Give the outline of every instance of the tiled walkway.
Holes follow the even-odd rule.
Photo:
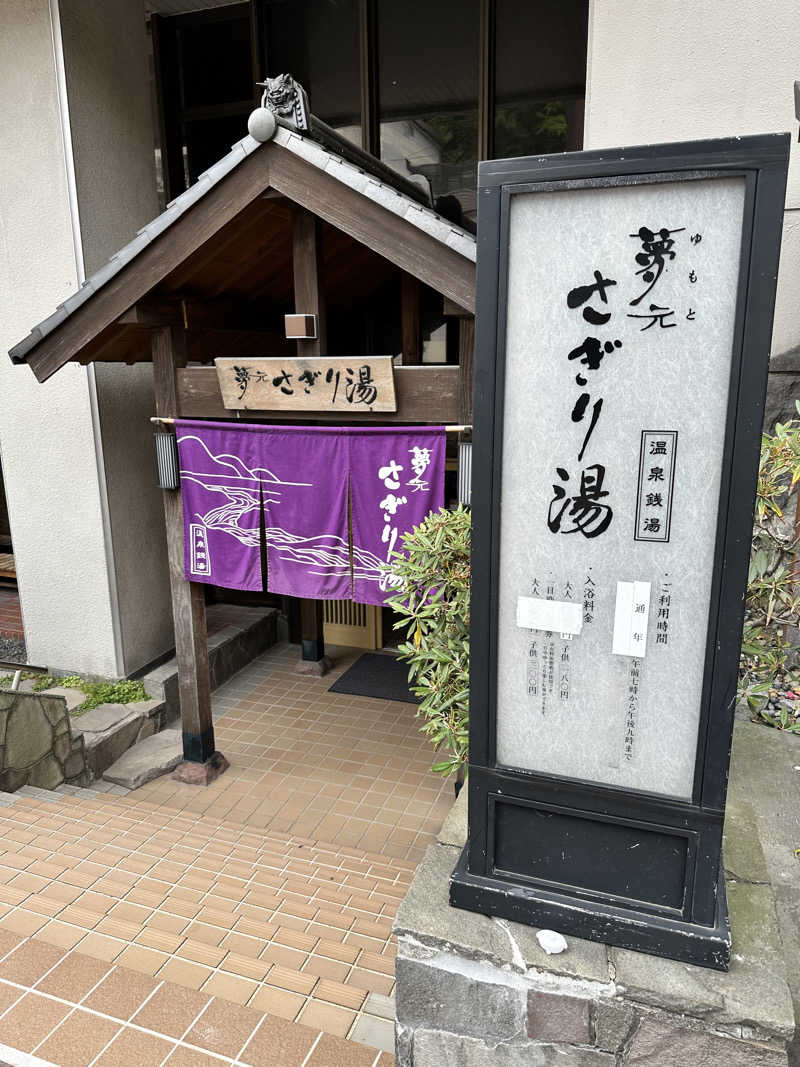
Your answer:
[[[75,987],[48,994],[53,1004],[16,998],[37,983],[9,976],[7,961],[0,963],[0,1063],[12,1021],[36,1005],[36,1018],[56,1020],[38,1039],[35,1056],[62,1067],[125,1064],[125,1041],[155,1040],[150,1060],[136,1054],[137,1067],[237,1062],[280,1067],[385,1067],[392,1062],[394,957],[391,923],[417,862],[451,805],[452,789],[427,771],[431,755],[411,706],[329,694],[326,690],[353,657],[344,657],[325,679],[295,676],[296,648],[272,649],[215,694],[217,743],[233,765],[212,787],[201,789],[162,779],[123,797],[87,792],[0,796],[0,951],[12,936],[43,962],[80,972],[101,982],[114,981],[142,994],[127,1016],[128,1002],[109,1012]],[[66,1044],[88,1012],[107,1046],[92,1052],[75,1037],[75,1055],[48,1060],[51,1041]],[[270,1058],[265,1046],[280,1040],[304,1051]],[[129,1021],[146,996],[152,1006]],[[48,992],[40,982],[35,996]]]
[[[291,833],[336,845],[352,847],[418,863],[440,827],[453,799],[452,784],[429,772],[432,756],[430,742],[420,733],[415,705],[329,693],[329,687],[359,653],[336,651],[335,670],[323,679],[293,674],[298,656],[297,647],[282,645],[268,651],[214,694],[217,746],[232,763],[231,769],[203,792],[164,777],[139,789],[136,796],[169,810],[205,813],[254,829]]]
[[[67,1067],[161,1067],[210,1067],[233,1064],[252,1067],[385,1067],[394,1062],[391,1056],[276,1017],[164,981],[159,981],[104,961],[64,950],[34,939],[23,939],[0,929],[0,1056],[13,1065]]]

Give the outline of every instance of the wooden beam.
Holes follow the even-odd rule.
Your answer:
[[[196,784],[208,784],[228,767],[227,761],[216,751],[212,715],[204,590],[202,585],[185,581],[184,573],[184,543],[182,502],[179,490],[164,490],[163,494],[178,677],[184,761],[172,775],[180,780]],[[177,413],[177,370],[185,361],[184,338],[181,330],[167,326],[154,331],[151,337],[156,414],[165,418]]]
[[[462,425],[471,425],[473,417],[473,380],[475,324],[474,317],[460,319],[459,324],[459,421]]]
[[[115,320],[117,325],[124,326],[157,327],[174,325],[180,327],[185,325],[181,304],[162,301],[148,300],[143,300],[134,304]]]
[[[420,319],[420,283],[416,278],[403,271],[402,277],[401,300],[401,312],[402,364],[407,365],[421,365],[422,345]]]
[[[364,196],[327,173],[312,166],[275,142],[267,146],[270,150],[270,184],[301,205],[468,310],[475,312],[475,266],[473,262],[388,209]]]
[[[354,413],[343,420],[341,412],[329,414],[315,413],[306,421],[323,423],[330,422],[420,424],[451,424],[460,422],[459,389],[459,367],[452,365],[428,365],[416,367],[395,367],[395,385],[398,410],[392,414],[384,413],[378,417],[365,414],[359,416]],[[236,413],[224,407],[216,370],[212,367],[193,367],[179,370],[177,374],[178,416],[207,419],[236,418]],[[275,422],[275,414],[247,411],[247,421],[267,420]]]
[[[300,603],[301,647],[303,661],[323,664],[325,657],[323,605],[322,601],[303,598]]]
[[[255,307],[247,300],[228,297],[218,297],[213,299],[200,301],[186,299],[170,301],[147,298],[137,302],[115,320],[117,325],[150,328],[173,325],[188,331],[211,330],[261,333],[267,335],[278,335],[273,323],[267,324],[264,307]]]
[[[321,282],[321,237],[319,222],[312,213],[302,208],[296,208],[293,217],[293,268],[295,313],[312,314],[317,316],[317,337],[312,340],[296,340],[298,356],[307,358],[327,354],[326,310]]]
[[[86,344],[146,295],[171,272],[235,217],[269,185],[270,154],[264,147],[250,156],[143,250],[122,270],[65,320],[63,324],[42,340],[30,354],[27,361],[39,381],[44,381],[68,361],[75,359]]]
[[[296,339],[298,357],[315,357],[327,352],[327,333],[324,294],[321,283],[321,225],[315,215],[301,207],[296,207],[293,213],[292,247],[295,313],[316,315],[317,326],[316,337],[312,339]],[[301,604],[301,658],[305,663],[317,665],[319,674],[324,674],[329,663],[325,658],[323,606],[321,601],[302,599]]]
[[[443,312],[444,316],[449,317],[464,318],[473,317],[473,312],[467,310],[448,298],[444,298],[443,303]]]

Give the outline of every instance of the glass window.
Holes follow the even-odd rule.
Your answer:
[[[422,175],[429,180],[440,211],[459,222],[459,214],[474,220],[476,210],[478,51],[479,15],[478,0],[440,0],[436,4],[419,0],[378,0],[378,56],[381,159],[405,176]]]
[[[359,13],[357,0],[272,0],[267,7],[267,44],[269,74],[290,73],[307,91],[311,112],[359,146],[361,142],[360,113]]]
[[[240,102],[250,103],[254,98],[256,91],[252,78],[251,43],[249,4],[232,6],[228,17],[220,17],[220,12],[214,12],[213,16],[183,21],[178,31],[183,92],[183,107],[187,109]]]
[[[588,4],[585,0],[497,0],[496,12],[495,119],[494,158],[551,153],[581,148],[586,71]]]

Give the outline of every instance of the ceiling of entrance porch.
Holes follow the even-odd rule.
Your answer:
[[[291,219],[295,206],[313,212],[324,224],[321,273],[328,305],[344,311],[357,296],[363,301],[400,268],[471,312],[475,299],[475,238],[377,175],[381,164],[366,156],[359,167],[307,136],[301,136],[279,125],[273,140],[263,145],[247,136],[153,220],[9,353],[14,363],[28,362],[39,380],[45,380],[67,362],[150,361],[148,329],[163,323],[153,311],[152,303],[168,304],[166,320],[192,331],[190,308],[201,315],[195,326],[206,334],[197,344],[207,343],[209,330],[247,331],[273,330],[276,344],[285,345],[281,315],[293,306]],[[213,354],[193,347],[189,336],[189,359],[213,358]],[[226,346],[229,355],[247,356],[254,353]],[[257,351],[265,354],[263,333]]]

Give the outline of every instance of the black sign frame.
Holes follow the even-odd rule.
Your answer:
[[[767,379],[789,151],[789,134],[767,135],[584,152],[480,163],[478,186],[478,236],[472,511],[473,520],[472,597],[471,631],[469,839],[451,879],[450,900],[455,906],[723,970],[729,967],[731,943],[721,857],[723,825],[749,557]],[[496,760],[497,631],[509,204],[515,194],[567,182],[577,187],[685,180],[724,175],[745,178],[744,217],[702,697],[691,801],[684,802],[645,792],[501,767]]]

